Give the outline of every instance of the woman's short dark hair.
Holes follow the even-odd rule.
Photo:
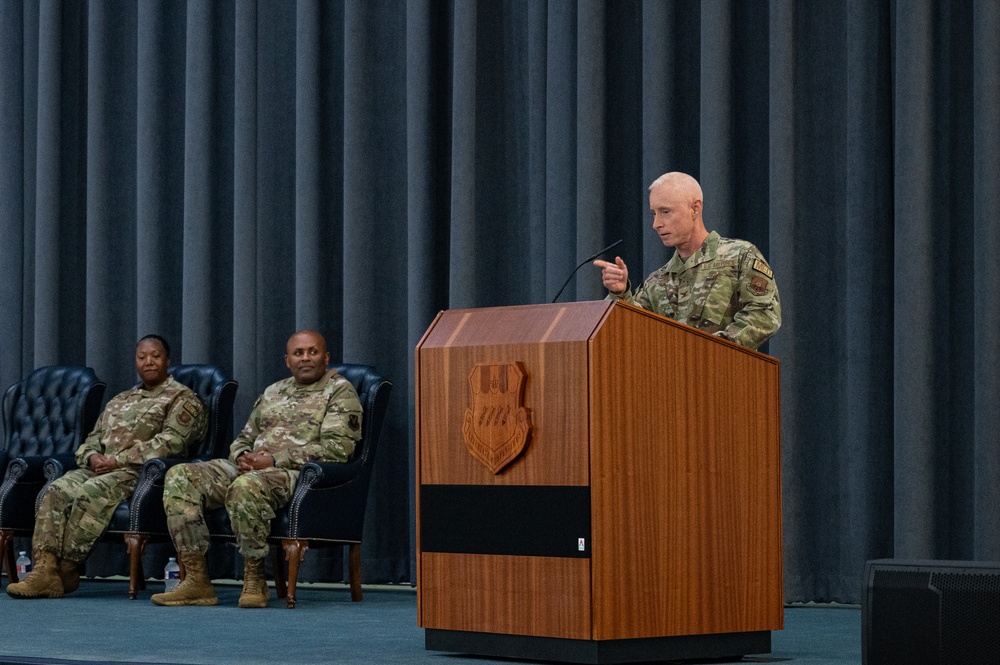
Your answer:
[[[165,354],[168,359],[171,357],[170,347],[169,344],[165,338],[159,335],[155,334],[148,334],[141,338],[137,343],[136,347],[144,341],[147,340],[154,340],[160,343],[164,350]]]

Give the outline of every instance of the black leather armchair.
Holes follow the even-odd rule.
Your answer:
[[[17,581],[13,545],[14,535],[30,536],[33,531],[37,505],[45,485],[43,467],[46,459],[53,457],[71,461],[76,450],[93,428],[99,414],[106,386],[90,367],[46,366],[37,369],[26,378],[6,389],[2,402],[2,415],[4,436],[0,453],[0,475],[4,479],[0,487],[0,569],[6,560],[9,581]]]
[[[238,383],[232,380],[216,365],[182,364],[170,367],[169,372],[177,381],[192,389],[205,404],[208,410],[208,422],[205,438],[191,447],[186,458],[155,458],[146,462],[132,498],[119,504],[101,540],[123,538],[128,548],[130,569],[129,598],[136,599],[139,590],[146,587],[141,557],[149,543],[169,540],[162,500],[163,490],[163,475],[170,466],[182,462],[204,460],[227,455],[232,438],[233,410]],[[75,465],[75,460],[69,467],[57,458],[45,462],[45,476],[50,483]]]
[[[373,367],[366,365],[344,364],[330,366],[354,385],[363,408],[362,435],[351,460],[346,463],[307,463],[302,467],[294,493],[288,505],[276,512],[269,539],[272,544],[281,546],[288,562],[287,585],[279,550],[275,547],[273,559],[276,591],[279,597],[285,597],[288,608],[295,608],[295,591],[299,566],[308,547],[349,546],[349,576],[352,601],[362,600],[360,561],[363,524],[373,467],[392,383],[379,375]],[[213,541],[231,542],[235,540],[226,508],[206,512],[206,520]]]

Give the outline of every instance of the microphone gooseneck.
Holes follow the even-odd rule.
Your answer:
[[[580,264],[576,266],[557,293],[551,302],[555,303],[572,278],[582,266],[594,260],[614,248],[623,243],[623,239],[622,238],[584,260]]]

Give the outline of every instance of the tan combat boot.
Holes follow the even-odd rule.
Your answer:
[[[207,563],[204,555],[196,552],[180,552],[179,557],[184,568],[185,577],[174,590],[163,593],[155,594],[150,598],[153,604],[165,606],[187,606],[191,605],[202,606],[216,605],[218,601],[207,572]]]
[[[55,555],[50,552],[34,552],[34,568],[22,581],[8,585],[6,591],[11,597],[19,599],[42,598],[61,598],[64,594],[64,588],[58,572],[58,564]]]
[[[71,593],[75,591],[79,588],[80,580],[80,564],[64,559],[58,560],[58,573],[65,593]]]
[[[266,608],[269,595],[269,590],[266,580],[264,558],[245,558],[244,585],[238,604],[239,608]]]

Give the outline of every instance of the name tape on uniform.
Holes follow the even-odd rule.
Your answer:
[[[773,272],[765,262],[759,259],[756,259],[753,265],[753,269],[765,275],[770,279],[773,279]]]

